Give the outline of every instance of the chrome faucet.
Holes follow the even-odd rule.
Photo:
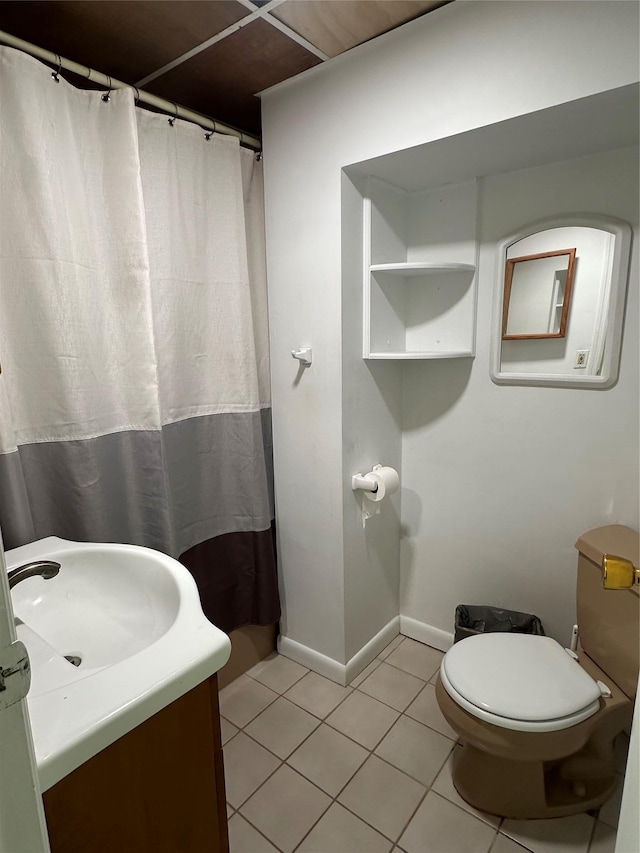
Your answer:
[[[39,576],[46,580],[53,578],[58,574],[61,567],[60,563],[48,560],[32,561],[8,572],[9,586],[10,589],[22,581],[30,577]]]

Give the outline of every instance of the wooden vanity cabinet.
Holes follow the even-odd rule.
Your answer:
[[[215,675],[187,693],[89,760],[45,792],[43,797],[52,853],[210,853],[229,853],[217,679]]]

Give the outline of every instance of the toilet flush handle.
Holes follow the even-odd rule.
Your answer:
[[[636,584],[640,584],[640,570],[631,563],[633,562],[625,558],[613,555],[605,554],[602,560],[603,588],[607,589],[618,590],[631,588]]]

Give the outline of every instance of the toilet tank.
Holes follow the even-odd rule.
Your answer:
[[[603,554],[610,554],[631,560],[636,568],[640,562],[640,535],[626,526],[618,525],[609,525],[589,531],[579,538],[575,546],[579,552],[577,584],[577,612],[580,643],[584,651],[609,678],[630,698],[634,697],[637,689],[640,653],[640,597],[637,586],[628,590],[605,590],[602,585],[602,574],[601,569]]]

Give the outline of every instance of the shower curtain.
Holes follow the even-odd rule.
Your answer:
[[[78,540],[127,542],[156,548],[182,560],[195,577],[206,616],[226,631],[244,624],[269,624],[280,618],[273,540],[269,379],[261,164],[233,138],[206,134],[198,127],[135,108],[131,90],[114,90],[106,101],[99,92],[76,89],[62,79],[56,84],[46,66],[14,49],[0,48],[0,520],[6,548],[52,535]]]

